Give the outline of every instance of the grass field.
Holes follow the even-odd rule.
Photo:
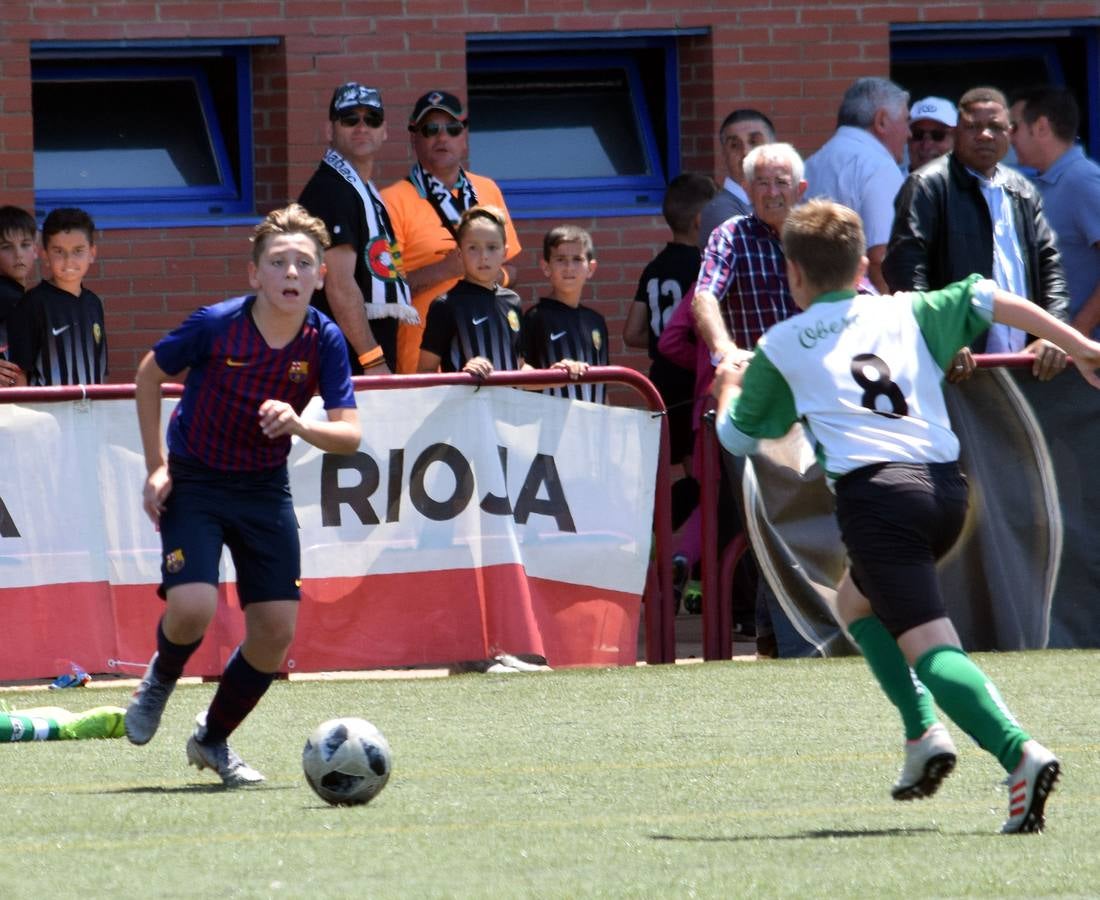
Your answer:
[[[900,726],[859,659],[729,663],[512,675],[468,675],[443,679],[277,683],[231,743],[269,778],[262,788],[226,793],[209,773],[187,768],[183,748],[194,716],[211,698],[213,685],[179,686],[154,742],[140,749],[120,740],[0,746],[0,844],[5,864],[0,897],[144,898],[149,897],[813,897],[1096,896],[1100,891],[1100,745],[1097,728],[1100,691],[1095,651],[978,655],[1023,723],[1062,757],[1064,776],[1049,804],[1045,835],[998,836],[1008,806],[999,766],[950,725],[960,748],[960,765],[935,799],[899,805],[887,792],[900,762]],[[395,772],[384,792],[366,808],[329,808],[310,792],[300,774],[301,744],[316,722],[337,715],[363,715],[384,730],[394,750]],[[126,701],[126,689],[4,693],[15,706],[64,703],[73,709]]]

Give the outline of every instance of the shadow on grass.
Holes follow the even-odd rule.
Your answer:
[[[657,834],[649,836],[654,840],[688,842],[735,842],[768,841],[849,838],[916,836],[942,833],[939,828],[929,827],[914,828],[868,829],[825,829],[778,835],[692,836]]]
[[[284,791],[294,789],[288,785],[259,785],[241,789],[231,789],[217,783],[193,783],[193,784],[170,786],[150,785],[104,790],[100,789],[95,793],[106,794],[133,795],[147,794],[156,795],[226,793],[239,790],[246,793],[280,791]]]

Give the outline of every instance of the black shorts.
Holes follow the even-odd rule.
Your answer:
[[[169,588],[188,583],[219,584],[219,566],[223,546],[228,547],[236,570],[238,595],[242,607],[256,601],[300,599],[300,543],[286,466],[259,472],[222,472],[193,461],[172,457],[168,463],[173,485],[160,520],[162,549],[160,597],[164,597]]]
[[[956,463],[919,464],[889,463],[863,467],[841,477],[835,484],[837,517],[856,585],[869,599],[873,611],[895,637],[911,629],[947,615],[936,571],[936,562],[953,546],[962,529],[967,511],[967,482]]]

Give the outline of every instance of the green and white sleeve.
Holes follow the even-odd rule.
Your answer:
[[[993,297],[994,283],[978,274],[973,274],[964,280],[951,284],[940,290],[914,293],[912,305],[913,315],[933,356],[942,369],[946,369],[957,352],[972,343],[975,338],[986,330],[993,322]]]
[[[716,431],[721,443],[730,452],[736,455],[753,454],[760,439],[782,437],[798,419],[793,393],[787,381],[766,355],[758,343],[755,355],[745,374],[740,393],[734,398],[725,414],[719,414]]]

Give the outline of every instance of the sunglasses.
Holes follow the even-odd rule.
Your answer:
[[[926,136],[935,142],[942,142],[947,136],[947,132],[942,129],[938,129],[926,130],[918,128],[911,129],[910,139],[917,142],[922,141]]]
[[[347,115],[339,117],[338,121],[344,128],[355,128],[361,123],[373,128],[378,128],[384,123],[384,115],[380,112],[370,111],[359,115]]]
[[[449,137],[456,137],[462,134],[466,127],[465,123],[457,121],[451,121],[444,124],[437,122],[426,123],[416,126],[411,129],[425,138],[432,138],[437,136],[444,130]]]

